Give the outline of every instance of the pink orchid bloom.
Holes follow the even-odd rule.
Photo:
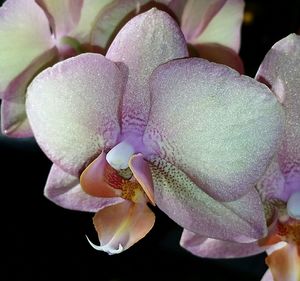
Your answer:
[[[270,86],[285,110],[286,120],[284,137],[277,153],[267,171],[257,184],[257,188],[264,204],[266,217],[269,227],[268,235],[264,238],[253,243],[241,244],[207,238],[185,230],[181,239],[181,245],[188,250],[198,256],[218,258],[240,257],[254,255],[265,251],[269,254],[265,261],[270,268],[263,277],[262,281],[300,281],[300,275],[300,119],[299,110],[300,98],[299,94],[300,82],[300,36],[292,34],[275,44],[265,57],[255,78]]]
[[[174,15],[180,24],[181,28],[186,40],[195,50],[194,55],[216,62],[231,66],[243,74],[243,64],[238,55],[240,47],[240,36],[244,10],[244,0],[161,0],[156,2],[162,5],[160,7],[166,10],[171,10]],[[137,0],[125,0],[123,1],[118,1],[106,8],[98,18],[92,33],[91,38],[93,45],[106,46],[111,38],[111,34],[115,31],[120,23],[120,19],[129,19],[128,15],[132,14],[137,9],[136,4]],[[139,0],[139,8],[142,11],[149,8],[149,4],[154,1],[144,0]]]
[[[0,47],[0,95],[2,99],[1,114],[1,125],[2,133],[11,137],[32,137],[32,131],[28,122],[24,104],[28,85],[33,78],[46,67],[59,61],[83,52],[106,50],[117,29],[127,20],[143,9],[148,9],[152,6],[158,4],[170,9],[183,20],[182,27],[189,42],[201,43],[202,49],[200,56],[232,66],[242,72],[242,65],[236,54],[232,55],[226,48],[231,48],[237,52],[239,48],[241,17],[243,10],[243,1],[216,1],[212,4],[206,1],[166,0],[153,1],[149,0],[100,0],[60,0],[7,0],[0,9],[0,38],[5,38]],[[196,38],[189,36],[194,26],[198,30],[194,33]],[[229,15],[230,20],[223,21]],[[17,24],[22,22],[22,28]],[[202,39],[198,41],[199,33]],[[190,24],[189,18],[194,22]]]
[[[155,218],[148,204],[156,205],[172,219],[183,227],[202,235],[232,241],[252,241],[266,235],[267,229],[263,214],[263,208],[259,195],[253,186],[262,175],[278,146],[283,126],[283,110],[268,87],[225,66],[212,63],[199,58],[183,59],[188,54],[183,34],[174,20],[166,13],[154,8],[129,21],[116,36],[105,57],[99,54],[83,54],[59,63],[38,75],[29,86],[26,107],[30,123],[37,141],[48,157],[54,162],[45,187],[45,196],[62,207],[83,211],[96,212],[94,224],[99,236],[100,246],[92,244],[95,248],[113,254],[126,250],[149,232],[153,225]]]
[[[1,127],[4,134],[14,137],[31,137],[32,133],[26,116],[25,105],[26,88],[35,75],[48,66],[58,61],[77,54],[87,48],[90,42],[90,33],[92,29],[92,24],[100,10],[113,0],[97,1],[99,0],[32,0],[7,0],[0,9],[0,36],[1,40],[0,53],[0,95],[2,99],[1,112]]]

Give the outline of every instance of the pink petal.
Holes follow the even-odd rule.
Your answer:
[[[221,8],[214,16],[207,25],[201,34],[190,43],[196,44],[211,43],[216,43],[224,46],[229,48],[238,53],[240,48],[241,34],[241,27],[243,19],[244,13],[244,8],[245,4],[243,0],[227,0]]]
[[[260,280],[263,281],[274,281],[272,274],[270,270],[267,270],[262,279]]]
[[[96,21],[93,28],[91,35],[91,44],[96,45],[104,49],[108,48],[108,44],[112,37],[116,32],[117,28],[121,26],[119,25],[124,22],[128,17],[130,15],[135,16],[138,6],[149,2],[149,0],[138,1],[134,0],[124,0],[120,1],[112,1],[111,5],[108,5],[104,7],[97,17]]]
[[[29,87],[26,105],[28,117],[37,142],[52,161],[64,170],[76,176],[81,172],[85,165],[95,158],[105,148],[110,148],[116,143],[119,133],[118,110],[124,83],[123,77],[116,65],[99,54],[83,54],[59,63],[44,71],[35,78]]]
[[[281,170],[286,180],[286,191],[290,192],[293,190],[300,190],[300,120],[300,97],[299,93],[300,83],[300,35],[292,34],[276,43],[268,53],[264,59],[257,73],[256,78],[270,86],[271,89],[278,98],[284,107],[286,116],[285,131],[282,144],[278,153],[278,159]]]
[[[2,94],[12,82],[16,78],[40,56],[53,47],[53,43],[47,19],[41,8],[36,4],[34,0],[9,0],[4,3],[0,9],[0,36],[1,40],[0,49],[0,93]]]
[[[67,35],[78,23],[80,18],[81,10],[84,0],[36,0],[39,5],[44,9],[48,17],[51,27],[57,39]]]
[[[88,194],[99,197],[120,197],[122,194],[121,186],[122,188],[122,177],[118,175],[116,170],[111,167],[106,160],[106,153],[102,152],[83,172],[80,177],[80,183],[84,191]]]
[[[83,191],[79,183],[79,179],[65,172],[55,165],[53,165],[50,171],[44,191],[44,195],[50,200],[56,204],[60,206],[68,209],[91,212],[96,212],[105,207],[123,202],[123,199],[119,198],[104,198],[94,197],[87,194]]]
[[[21,73],[13,80],[11,82],[3,94],[1,106],[1,128],[3,133],[11,137],[31,137],[32,133],[27,117],[25,110],[25,102],[27,86],[36,74],[48,64],[52,62],[56,59],[57,55],[57,51],[54,47],[37,58],[32,62],[30,66]]]
[[[152,204],[155,205],[154,194],[153,182],[151,173],[149,165],[144,159],[143,155],[141,154],[136,154],[131,157],[129,163],[130,170],[131,170],[134,176],[140,185],[142,186],[143,190],[146,194]]]
[[[148,84],[150,76],[153,70],[159,65],[173,59],[184,57],[188,55],[184,38],[179,28],[174,20],[166,13],[153,8],[149,11],[135,17],[127,23],[117,35],[111,45],[107,53],[106,57],[113,61],[122,63],[128,70],[128,80],[123,98],[122,121],[122,130],[123,134],[130,133],[142,134],[146,125],[150,108],[150,93]]]
[[[243,62],[237,53],[231,49],[222,45],[214,43],[207,43],[205,44],[201,44],[195,45],[193,46],[197,53],[197,56],[208,60],[212,62],[214,62],[226,65],[236,70],[243,75],[244,71],[244,67]]]
[[[94,217],[93,221],[99,237],[100,242],[100,246],[93,245],[95,249],[101,250],[111,254],[119,253],[122,251],[127,249],[144,237],[149,232],[153,226],[155,221],[155,217],[153,213],[146,204],[136,204],[130,201],[123,201],[125,202],[112,206],[110,206],[99,211]]]
[[[211,258],[234,258],[250,256],[261,253],[265,250],[258,246],[257,242],[247,243],[238,243],[219,240],[204,237],[196,234],[187,230],[184,230],[180,241],[180,245],[187,250],[193,254],[197,256]]]
[[[241,76],[235,71],[227,67],[196,58],[172,61],[157,68],[152,75],[151,86],[152,99],[150,116],[143,140],[146,146],[159,156],[183,171],[202,189],[211,196],[218,200],[232,201],[247,193],[255,184],[262,175],[270,161],[278,146],[283,126],[283,110],[267,87],[251,78],[245,76]]]
[[[202,190],[183,172],[164,160],[157,158],[152,158],[150,167],[154,185],[154,196],[157,206],[179,225],[202,236],[231,241],[242,242],[251,242],[255,239],[262,238],[267,232],[262,204],[260,198],[254,188],[247,195],[236,201],[222,203],[215,200]]]
[[[226,2],[226,0],[189,0],[186,5],[183,12],[181,22],[181,27],[186,38],[187,42],[194,42],[197,38],[203,31],[212,19],[220,10]]]
[[[93,30],[97,24],[98,20],[106,10],[112,6],[119,5],[124,1],[104,0],[84,0],[83,5],[81,10],[80,19],[77,25],[70,34],[70,36],[74,37],[78,40],[83,43],[91,43],[90,38]],[[105,30],[100,31],[105,33],[107,29],[110,29],[110,26],[105,26]],[[100,47],[103,45],[94,44]]]
[[[281,199],[286,201],[288,199],[286,195],[284,194],[285,188],[285,180],[284,176],[281,171],[280,168],[277,157],[274,157],[274,158],[268,168],[264,174],[258,182],[256,186],[264,202],[265,201],[272,199]]]

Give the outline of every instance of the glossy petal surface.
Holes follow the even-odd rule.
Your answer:
[[[236,52],[238,52],[240,48],[240,43],[241,27],[243,18],[244,10],[244,5],[245,5],[243,0],[227,0],[226,2],[218,12],[211,20],[198,38],[197,38],[191,43],[216,43],[230,48]]]
[[[119,133],[118,111],[123,87],[123,77],[116,65],[99,54],[83,54],[76,57],[63,61],[44,71],[35,78],[28,89],[27,110],[29,121],[38,143],[51,160],[66,171],[76,176],[81,172],[85,165],[105,148],[109,148],[115,144]]]
[[[214,64],[202,59],[194,58],[172,61],[157,68],[152,75],[151,88],[151,111],[144,137],[144,142],[147,147],[153,150],[153,153],[173,164],[186,173],[198,186],[215,199],[229,201],[235,200],[248,192],[254,185],[265,170],[277,148],[280,140],[283,124],[283,112],[279,104],[267,87],[251,78],[245,76],[241,76],[235,71],[225,66]]]
[[[251,256],[261,253],[265,250],[258,246],[257,242],[247,243],[243,243],[243,244],[203,237],[187,230],[184,230],[180,241],[180,245],[184,248],[192,253],[197,256],[211,258],[233,258]]]
[[[53,44],[47,18],[40,7],[32,0],[7,0],[0,9],[0,36],[1,40],[0,49],[0,71],[1,75],[0,80],[0,93],[3,93],[10,83],[28,67],[32,62],[46,51],[52,48]]]
[[[147,123],[150,106],[150,93],[148,84],[151,73],[157,66],[170,60],[187,56],[188,55],[184,38],[179,28],[174,20],[166,13],[158,10],[154,8],[149,11],[135,17],[127,23],[117,35],[111,45],[107,53],[106,57],[111,60],[123,64],[124,69],[128,69],[128,80],[123,98],[122,119],[122,130],[125,134],[128,132],[142,134]]]
[[[261,201],[256,191],[253,190],[239,200],[230,202],[219,202],[215,200],[202,190],[194,183],[183,172],[164,160],[157,158],[151,160],[152,165],[150,165],[154,186],[154,196],[157,206],[171,218],[181,226],[202,236],[225,240],[243,242],[249,242],[262,237],[266,232],[266,228]]]
[[[153,226],[155,221],[155,217],[153,213],[146,204],[136,204],[127,200],[122,203],[102,209],[95,215],[93,219],[96,230],[97,230],[100,242],[100,246],[93,245],[95,249],[101,250],[111,254],[119,253],[122,251],[127,249],[144,237],[149,232]]]
[[[45,188],[44,193],[47,198],[56,204],[64,208],[75,210],[91,212],[96,212],[105,207],[122,202],[124,200],[120,198],[104,198],[94,197],[87,194],[83,191],[79,183],[79,179],[65,172],[55,165],[53,165],[50,171]]]

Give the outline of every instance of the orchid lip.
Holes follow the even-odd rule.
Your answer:
[[[300,219],[300,191],[293,193],[288,200],[287,206],[287,210],[290,217],[297,219]]]
[[[87,239],[90,245],[96,250],[103,251],[109,254],[109,255],[118,254],[122,252],[124,248],[123,247],[120,243],[117,250],[109,246],[109,244],[107,245],[102,245],[104,246],[94,244],[94,243],[90,241],[90,239],[86,236]]]

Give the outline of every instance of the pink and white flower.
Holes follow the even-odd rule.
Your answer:
[[[235,243],[208,238],[185,230],[181,239],[181,245],[194,254],[203,257],[224,258],[239,257],[253,255],[266,251],[268,255],[266,262],[270,269],[263,277],[262,281],[300,281],[300,275],[300,110],[300,98],[299,94],[300,84],[300,36],[293,33],[275,44],[265,57],[256,75],[256,79],[268,85],[283,106],[286,116],[284,137],[276,155],[268,169],[256,186],[263,201],[265,209],[265,214],[269,227],[268,235],[264,238],[255,242],[245,244]]]

